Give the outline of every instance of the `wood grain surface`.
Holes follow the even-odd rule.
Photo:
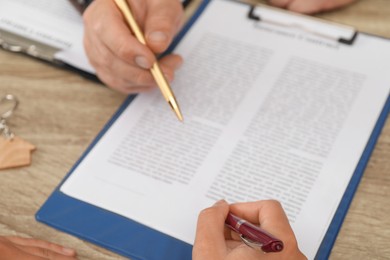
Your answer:
[[[0,50],[0,98],[7,93],[15,94],[20,99],[20,106],[9,121],[9,127],[19,136],[35,145],[38,149],[33,153],[31,166],[27,167],[0,171],[0,235],[15,235],[45,239],[76,249],[80,259],[124,259],[123,257],[69,235],[55,230],[36,221],[34,215],[114,112],[124,100],[125,96],[83,78],[76,74],[21,55]],[[331,254],[331,259],[390,259],[390,129],[390,121],[388,120],[381,134],[335,244]],[[339,10],[318,15],[323,18],[352,25],[362,31],[390,38],[390,0],[360,0],[354,4]]]

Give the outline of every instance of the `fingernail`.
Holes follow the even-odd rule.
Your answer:
[[[158,31],[156,31],[149,34],[149,40],[155,42],[163,42],[167,41],[168,37],[164,32]]]
[[[73,249],[68,248],[64,247],[63,246],[62,251],[63,253],[67,255],[74,255],[75,254],[75,250]]]
[[[135,61],[136,64],[140,67],[144,69],[148,69],[152,66],[151,65],[147,59],[143,56],[136,56]]]
[[[213,205],[215,206],[217,206],[228,203],[223,199],[218,201]]]

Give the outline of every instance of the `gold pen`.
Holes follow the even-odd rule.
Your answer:
[[[173,93],[170,87],[159,66],[157,60],[150,70],[152,75],[161,91],[165,99],[171,107],[175,113],[179,121],[183,121],[183,119],[179,106]],[[135,35],[138,41],[139,41],[146,46],[146,41],[144,36],[135,19],[132,13],[129,5],[126,0],[115,0],[116,4],[121,11],[125,18],[130,28]]]

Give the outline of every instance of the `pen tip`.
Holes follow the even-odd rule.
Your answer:
[[[174,100],[169,100],[168,102],[180,122],[183,122],[183,117],[179,107],[176,101]]]
[[[181,113],[180,112],[179,110],[176,114],[179,121],[182,122],[183,122],[183,117]]]

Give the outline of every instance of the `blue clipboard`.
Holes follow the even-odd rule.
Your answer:
[[[162,233],[125,217],[70,197],[61,192],[59,188],[95,145],[132,101],[135,96],[129,96],[105,126],[67,175],[35,215],[37,220],[50,226],[100,246],[131,259],[146,260],[168,259],[173,260],[184,260],[192,258],[192,245]],[[316,255],[316,259],[328,259],[332,248],[349,207],[380,133],[390,111],[390,96],[389,96],[359,162],[340,203],[326,234]],[[205,0],[178,36],[168,51],[173,49],[201,14],[211,0]]]
[[[42,206],[36,214],[37,221],[44,223],[50,226],[105,248],[119,254],[135,260],[154,260],[161,259],[180,260],[191,259],[192,255],[192,245],[167,235],[127,218],[73,198],[66,195],[60,191],[60,187],[72,173],[100,139],[132,101],[135,96],[129,96],[120,107],[65,177]],[[183,29],[177,36],[172,44],[167,51],[167,53],[171,52],[198,18],[211,0],[205,0],[202,3]]]

